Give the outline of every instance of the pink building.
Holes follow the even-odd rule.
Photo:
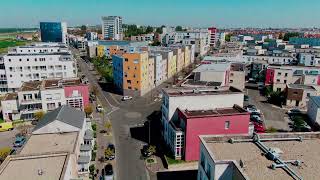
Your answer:
[[[82,109],[87,106],[89,105],[89,86],[85,84],[78,84],[80,85],[76,85],[68,86],[69,85],[64,86],[65,96],[67,103],[68,104],[73,106],[71,107],[74,107]]]
[[[210,110],[198,110],[194,111],[182,110],[178,109],[178,120],[174,124],[176,128],[184,132],[185,135],[184,146],[182,146],[182,150],[186,161],[191,161],[198,160],[200,156],[199,153],[199,135],[214,135],[241,134],[248,135],[249,131],[250,114],[245,110],[236,104],[233,108],[226,108]]]
[[[214,47],[216,44],[217,40],[216,35],[217,37],[217,32],[218,32],[217,28],[213,27],[209,27],[211,28],[208,28],[210,38],[210,42],[209,43],[211,47]]]
[[[272,85],[273,84],[274,74],[274,69],[269,69],[269,67],[266,71],[265,85]]]

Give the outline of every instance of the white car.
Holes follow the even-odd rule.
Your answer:
[[[102,112],[103,111],[103,107],[101,105],[97,105],[96,110],[98,112]]]
[[[260,115],[261,111],[258,109],[247,107],[246,110],[250,113],[259,113]]]
[[[123,96],[122,98],[122,102],[123,101],[131,100],[133,98],[130,96]]]

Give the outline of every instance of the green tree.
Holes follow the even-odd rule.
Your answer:
[[[105,123],[105,127],[109,133],[111,131],[112,125],[110,121],[109,120]]]
[[[87,26],[85,25],[83,25],[80,27],[81,31],[86,31],[87,30]]]
[[[157,29],[156,27],[156,31],[158,34],[162,34],[163,32],[162,27],[158,27]]]
[[[156,146],[150,145],[152,146],[149,146],[147,151],[151,153],[149,154],[155,154],[156,152]]]
[[[89,171],[91,176],[94,176],[95,170],[95,165],[93,164],[89,166]]]
[[[282,33],[280,33],[278,37],[278,39],[283,39],[284,38]]]
[[[287,32],[289,33],[285,33],[283,40],[285,41],[289,41],[291,37],[299,37],[300,34],[297,32]]]
[[[44,111],[38,111],[40,112],[36,112],[34,115],[35,119],[38,120],[42,119],[43,118],[45,114]]]
[[[183,31],[183,30],[182,26],[176,26],[175,31]]]
[[[154,29],[152,28],[154,27],[148,26],[147,27],[145,33],[148,34],[148,33],[152,33]]]
[[[231,37],[232,35],[231,34],[227,34],[225,37],[225,41],[230,42]]]
[[[306,123],[303,118],[304,117],[298,116],[294,116],[293,120],[294,124],[293,124],[295,132],[296,131],[301,131],[303,127]]]
[[[155,39],[153,43],[152,42],[151,46],[160,46],[161,44],[161,42],[159,40]]]

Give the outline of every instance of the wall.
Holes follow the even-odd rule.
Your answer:
[[[186,140],[185,149],[185,160],[187,161],[198,160],[200,151],[199,146],[200,141],[199,140],[199,135],[207,135],[230,134],[248,134],[249,128],[250,114],[246,114],[244,115],[239,115],[225,116],[215,117],[193,118],[187,119],[181,115],[181,117],[186,120],[187,124],[185,142]],[[230,122],[230,128],[225,130],[225,124],[226,120]]]
[[[229,79],[230,77],[229,83],[230,81],[229,85],[234,87],[240,90],[244,90],[245,86],[245,72],[243,71],[231,71],[230,74]]]
[[[274,69],[267,69],[266,72],[266,76],[265,85],[272,85],[273,84],[274,74],[274,72],[275,74]]]
[[[58,89],[50,89],[42,90],[41,93],[42,109],[45,113],[46,112],[49,110],[46,104],[53,103],[55,104],[55,108],[51,109],[52,110],[59,107],[59,102],[60,103],[61,103],[60,105],[66,105],[66,102],[64,89],[60,88],[56,88]]]
[[[320,124],[320,109],[317,105],[311,97],[308,103],[308,106],[307,113],[310,118],[312,122]]]
[[[169,101],[168,120],[170,121],[174,113],[178,107],[183,110],[187,109],[190,110],[212,110],[210,109],[233,107],[235,103],[236,104],[243,108],[243,102],[244,94],[242,93],[234,93],[232,94],[224,94],[208,95],[186,96],[181,96],[171,97],[170,96]]]
[[[3,119],[6,121],[10,121],[9,117],[9,113],[12,113],[14,111],[18,111],[18,105],[17,100],[4,100],[6,101],[1,101],[2,111],[3,115]],[[12,120],[16,120],[20,117],[18,116],[20,115],[16,116],[12,114]]]

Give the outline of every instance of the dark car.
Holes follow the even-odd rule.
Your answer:
[[[111,150],[113,153],[113,154],[106,156],[105,159],[110,160],[116,159],[115,158],[115,146],[112,144],[108,144],[107,149]]]
[[[14,143],[14,147],[22,147],[26,141],[26,138],[23,136],[17,136]]]
[[[141,150],[142,155],[145,157],[149,157],[153,154],[147,149],[149,149],[149,145],[144,145],[142,149]]]
[[[105,164],[104,171],[104,179],[107,180],[113,180],[113,168],[111,164],[107,164],[106,166]]]

